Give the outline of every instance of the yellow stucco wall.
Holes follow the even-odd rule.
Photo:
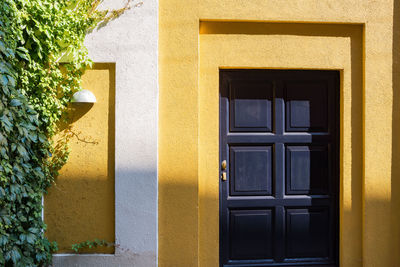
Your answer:
[[[93,69],[86,71],[82,79],[82,86],[95,94],[98,101],[94,104],[72,104],[70,112],[71,130],[67,133],[71,136],[70,143],[71,152],[68,162],[60,171],[60,175],[45,197],[44,218],[48,227],[46,233],[50,241],[57,241],[59,248],[58,254],[71,252],[71,245],[83,241],[97,239],[104,239],[113,243],[115,239],[114,230],[114,157],[115,149],[114,140],[115,78],[115,64],[95,64]],[[84,251],[90,253],[94,252],[113,253],[114,248],[103,247]]]
[[[199,239],[200,265],[209,266],[218,261],[218,251],[213,248],[218,247],[219,211],[218,205],[219,189],[219,179],[215,179],[219,174],[218,162],[219,136],[219,68],[322,69],[341,70],[342,75],[341,102],[341,156],[341,212],[340,216],[342,225],[340,233],[342,246],[341,261],[344,266],[354,266],[361,261],[361,170],[362,157],[352,155],[352,149],[356,154],[361,155],[361,129],[362,63],[362,27],[358,25],[339,25],[307,24],[229,23],[201,22],[200,27],[200,104],[199,108],[200,120],[200,126],[199,147],[200,151],[199,178],[199,215],[200,229]],[[360,141],[354,141],[353,137]]]
[[[399,73],[398,60],[399,50],[392,44],[398,37],[399,23],[393,24],[394,17],[399,19],[399,3],[393,8],[394,0],[306,0],[281,1],[277,0],[202,0],[196,1],[160,0],[159,67],[160,94],[159,151],[159,266],[218,266],[219,240],[218,213],[218,69],[226,67],[234,68],[323,69],[341,69],[341,119],[340,266],[400,266],[398,229],[399,221],[399,168],[394,160],[399,158],[399,143],[393,135],[400,133],[399,126],[398,103],[396,90],[399,86]]]

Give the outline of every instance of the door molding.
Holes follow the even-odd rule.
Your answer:
[[[260,23],[276,34],[271,35],[267,32],[254,35],[240,35],[240,30],[236,30],[232,25],[233,33],[216,31],[211,34],[200,34],[199,103],[199,130],[198,155],[199,190],[198,194],[199,204],[199,223],[198,227],[199,249],[199,266],[215,266],[219,261],[219,185],[219,120],[218,116],[219,98],[219,69],[298,69],[321,70],[337,70],[341,71],[340,106],[340,205],[340,247],[339,258],[340,266],[358,266],[362,257],[362,108],[363,77],[362,73],[363,25],[335,25],[286,23],[282,30],[280,23]],[[288,28],[299,30],[302,34],[298,36],[292,36]],[[344,38],[337,38],[338,31]],[[313,57],[304,57],[308,54],[313,54]],[[212,22],[200,22],[204,25]],[[285,52],[279,49],[285,47]],[[246,23],[249,27],[254,24]]]

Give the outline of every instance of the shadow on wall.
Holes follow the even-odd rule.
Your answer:
[[[159,223],[159,229],[163,228],[159,233],[159,251],[169,250],[171,254],[159,253],[159,263],[165,266],[183,266],[197,266],[196,259],[198,255],[197,247],[193,246],[193,240],[197,240],[197,234],[195,229],[198,229],[198,216],[197,209],[192,212],[186,212],[192,209],[193,205],[197,206],[197,199],[192,196],[197,196],[198,190],[197,183],[193,183],[186,182],[188,177],[182,174],[177,174],[172,178],[178,183],[159,183],[159,195],[163,195],[162,201],[158,201]],[[187,245],[184,251],[175,250],[174,248],[179,247],[181,241]],[[218,199],[214,199],[211,195],[209,201],[218,206]],[[210,227],[209,231],[218,232],[218,228]],[[174,261],[170,262],[170,254],[174,255]],[[173,231],[165,231],[164,229],[173,229]],[[208,201],[205,196],[202,201]],[[219,249],[215,247],[212,249]]]
[[[363,30],[361,27],[355,36],[351,38],[351,83],[352,87],[351,92],[351,172],[351,209],[344,207],[343,214],[345,217],[352,218],[358,218],[357,221],[350,222],[351,231],[356,232],[356,240],[359,240],[358,245],[353,254],[350,253],[346,255],[357,255],[360,257],[348,261],[358,265],[362,265],[362,198],[362,191],[361,191],[363,179],[362,180],[363,158],[363,124],[362,119],[363,109],[363,105],[362,101],[363,97]],[[343,115],[341,115],[341,120],[343,119]],[[339,252],[343,254],[344,250]],[[342,128],[340,132],[344,132]],[[341,217],[341,223],[343,220]]]
[[[392,49],[393,56],[392,61],[393,59],[393,101],[392,124],[392,167],[391,190],[391,230],[392,242],[391,247],[392,249],[391,254],[393,258],[392,262],[400,265],[400,209],[399,211],[400,205],[400,1],[394,1],[393,28],[393,51]]]
[[[45,210],[45,221],[48,227],[46,233],[49,240],[57,242],[59,247],[58,253],[74,253],[71,248],[72,244],[79,243],[88,240],[101,239],[105,239],[109,242],[114,242],[114,200],[111,196],[113,195],[113,187],[110,188],[110,182],[100,178],[97,176],[86,176],[82,177],[76,176],[68,176],[68,179],[63,179],[53,186],[46,197]],[[82,250],[82,252],[89,253],[113,253],[114,248],[101,248],[94,250]]]
[[[82,87],[91,91],[96,95],[97,103],[93,104],[79,104],[75,103],[70,105],[69,124],[59,126],[64,131],[59,135],[68,135],[71,152],[68,162],[60,171],[60,175],[45,197],[44,219],[47,226],[46,234],[49,240],[58,242],[59,248],[59,253],[67,253],[72,252],[71,245],[83,241],[97,239],[104,239],[113,243],[115,239],[114,229],[115,197],[114,189],[115,151],[115,64],[94,64],[93,68],[86,71],[82,79]],[[114,247],[109,248],[101,248],[85,252],[114,253]]]
[[[350,83],[351,91],[346,96],[351,98],[351,110],[344,110],[343,98],[341,102],[341,141],[343,149],[343,138],[352,138],[346,141],[346,166],[340,165],[350,171],[341,170],[341,176],[347,180],[342,182],[340,190],[347,189],[345,199],[343,200],[341,224],[347,226],[341,229],[342,241],[347,249],[340,252],[343,262],[349,263],[353,266],[362,266],[362,179],[363,147],[362,120],[363,66],[363,25],[288,23],[229,22],[201,21],[200,26],[200,34],[221,35],[277,35],[331,37],[342,37],[350,39],[351,71]],[[209,235],[211,226],[219,225],[217,219],[218,213],[217,195],[206,191],[199,199],[200,213],[202,217],[200,221],[204,223],[200,225],[201,240],[205,236],[209,237],[213,236],[218,238],[218,234]],[[214,246],[218,246],[218,240],[204,240],[200,244],[200,250],[206,259],[205,262],[214,262],[218,261]],[[212,169],[211,173],[207,171],[204,179],[207,184],[218,176],[218,169]],[[216,166],[212,162],[201,159],[200,162],[205,161],[204,165],[200,164],[199,168],[206,166]],[[343,130],[344,120],[343,111],[346,112],[346,120],[352,123],[344,125],[347,129]],[[215,131],[205,126],[208,134]],[[208,139],[199,142],[205,144],[210,143]],[[213,133],[213,144],[218,135]],[[213,244],[213,246],[202,247],[202,244]],[[343,85],[343,75],[349,74],[341,72],[342,79],[341,84]],[[343,86],[340,93],[343,97]],[[343,164],[343,150],[341,155]],[[347,114],[351,114],[350,119]],[[217,160],[212,156],[212,160]],[[346,130],[346,136],[343,135]]]

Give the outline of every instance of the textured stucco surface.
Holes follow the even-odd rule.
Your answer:
[[[59,249],[56,253],[72,253],[71,245],[87,240],[102,239],[114,242],[115,219],[114,188],[114,156],[115,148],[114,144],[115,100],[114,64],[95,64],[93,69],[87,70],[82,78],[82,86],[95,94],[97,100],[96,104],[71,104],[69,112],[69,125],[70,129],[66,134],[71,136],[69,143],[71,151],[67,164],[61,170],[55,184],[49,189],[49,194],[45,196],[44,220],[47,225],[46,236],[52,241],[56,241]],[[100,247],[86,252],[109,253],[114,253],[114,247]]]
[[[219,176],[219,68],[259,68],[282,69],[308,69],[341,70],[342,81],[341,92],[341,160],[340,165],[341,172],[340,179],[341,183],[340,210],[341,226],[340,230],[341,256],[341,266],[357,266],[362,259],[361,240],[361,192],[362,174],[360,169],[362,162],[361,124],[362,68],[362,26],[358,25],[278,23],[225,23],[202,22],[200,26],[199,113],[199,160],[199,266],[213,266],[219,259],[218,250],[212,249],[219,246],[219,180],[214,178]]]
[[[100,255],[102,254],[94,255],[96,254],[88,255],[76,255],[72,254],[64,255],[58,255],[54,256],[53,261],[53,266],[57,266],[80,267],[82,266],[87,267],[116,267],[151,266],[155,266],[155,258],[152,252],[149,256],[145,253],[138,254],[132,253],[126,253],[122,255]]]
[[[54,257],[54,266],[157,266],[157,260],[157,145],[158,79],[157,75],[158,17],[158,0],[145,0],[141,6],[133,8],[103,27],[92,32],[87,38],[85,43],[94,62],[110,62],[115,63],[115,157],[115,240],[117,244],[114,255],[107,256],[101,255],[75,255],[58,255]],[[122,7],[127,2],[122,0],[105,0],[101,8],[115,9]]]
[[[349,231],[351,237],[358,236],[357,246],[344,253],[345,244],[342,238],[341,266],[398,266],[400,243],[398,235],[399,215],[399,163],[393,159],[399,159],[399,143],[394,133],[399,134],[398,97],[399,77],[398,57],[399,3],[393,0],[295,0],[291,1],[271,0],[202,0],[198,1],[160,0],[160,55],[159,59],[160,67],[159,198],[159,266],[217,266],[218,242],[212,239],[205,248],[202,239],[210,235],[218,236],[215,224],[202,224],[204,214],[208,215],[211,210],[202,208],[202,203],[217,206],[215,195],[207,196],[210,184],[202,182],[201,175],[215,170],[215,148],[211,151],[201,147],[203,131],[211,135],[202,125],[213,124],[216,128],[215,120],[209,118],[202,105],[215,101],[216,93],[202,100],[199,60],[208,59],[200,53],[214,53],[221,59],[217,64],[231,57],[233,63],[249,52],[240,44],[254,33],[248,32],[231,41],[227,52],[217,49],[224,48],[223,44],[216,44],[208,50],[202,50],[202,44],[199,40],[199,21],[228,21],[280,23],[332,24],[357,25],[362,29],[362,36],[343,51],[362,53],[362,59],[359,63],[361,71],[361,92],[352,92],[351,107],[346,101],[342,102],[341,124],[348,129],[341,133],[341,139],[346,138],[342,146],[341,229],[349,224],[345,212],[350,207],[356,213],[357,222],[341,233],[343,238],[350,238],[344,235]],[[294,67],[299,68],[310,67],[310,62],[318,62],[312,51],[306,54],[301,48],[310,49],[296,39],[299,34],[294,30],[286,37],[279,39],[280,31],[272,32],[270,36],[277,37],[276,43],[264,49],[271,54],[269,61],[280,63],[263,67],[283,68]],[[337,59],[328,54],[326,58],[317,64],[312,64],[312,68],[329,68],[334,66]],[[331,49],[337,40],[327,43],[317,40],[312,44],[334,54],[339,50]],[[249,67],[254,67],[250,61],[240,64]],[[348,121],[345,114],[350,114],[355,120]],[[201,164],[210,158],[213,165]],[[214,255],[210,263],[205,259],[208,255]],[[219,179],[214,173],[207,179]],[[347,71],[339,66],[345,78]],[[337,38],[344,38],[339,30]],[[236,51],[232,58],[229,51]]]

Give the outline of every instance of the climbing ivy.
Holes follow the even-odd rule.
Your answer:
[[[108,246],[106,247],[115,246],[115,244],[110,242],[108,242],[105,240],[96,239],[94,240],[88,240],[78,243],[74,244],[73,243],[71,247],[74,252],[78,253],[81,249],[88,248],[88,249],[95,248],[100,246],[101,247]]]
[[[92,65],[83,43],[86,34],[100,23],[114,18],[130,7],[128,3],[124,8],[110,12],[97,9],[102,0],[0,0],[0,251],[0,266],[45,266],[51,263],[51,253],[57,249],[56,243],[47,241],[44,232],[46,227],[42,219],[42,197],[57,175],[59,170],[65,163],[68,157],[68,147],[66,142],[55,143],[51,140],[58,130],[57,125],[64,116],[73,93],[81,89],[80,84],[81,76],[86,68]],[[65,60],[69,63],[61,64]]]

